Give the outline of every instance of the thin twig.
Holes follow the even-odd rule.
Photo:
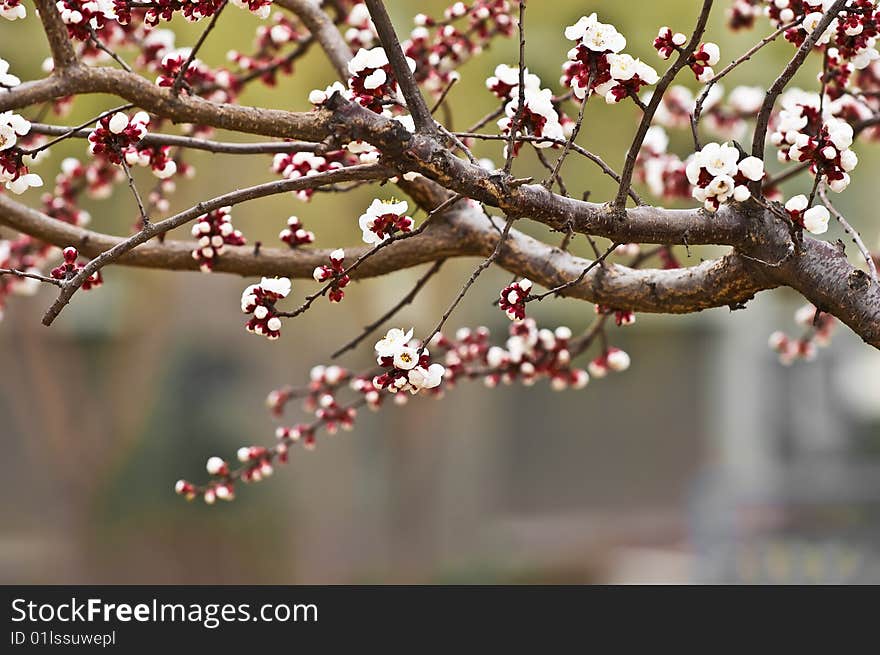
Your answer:
[[[517,109],[509,125],[509,133],[505,165],[503,170],[506,176],[510,174],[514,156],[514,148],[515,140],[523,119],[525,98],[525,43],[524,20],[526,4],[525,0],[519,0],[519,13],[518,24],[519,46],[518,79],[518,88]]]
[[[134,107],[134,104],[128,103],[101,113],[96,117],[88,121],[74,127],[68,128],[61,128],[60,136],[36,147],[22,151],[23,155],[28,156],[32,156],[46,149],[59,142],[71,137],[87,138],[92,130],[85,130],[84,128],[98,122],[105,117],[121,111],[126,111]],[[36,132],[33,123],[31,129]]]
[[[600,167],[602,171],[616,182],[620,182],[621,178],[602,158],[578,145],[573,143],[570,148],[575,152],[585,157]],[[557,145],[564,146],[567,141],[548,137],[529,135],[518,135],[515,141],[528,142],[550,143]],[[455,132],[454,135],[460,138],[472,138],[482,140],[500,140],[505,141],[509,138],[504,135],[490,134],[467,132]],[[627,192],[633,200],[639,205],[643,205],[644,203],[638,194],[631,187]]]
[[[441,124],[437,123],[438,130],[445,136],[450,139],[454,145],[464,153],[472,164],[479,165],[478,161],[471,151],[459,138],[456,134],[450,131]]]
[[[435,262],[418,280],[414,287],[397,303],[384,314],[373,322],[363,328],[362,332],[356,337],[347,343],[332,354],[330,358],[334,359],[354,348],[372,333],[398,313],[402,308],[412,303],[420,291],[435,274],[440,270],[446,259],[444,258]]]
[[[300,152],[315,152],[325,147],[324,144],[298,141],[284,141],[245,143],[222,142],[180,135],[172,135],[156,133],[147,133],[138,143],[144,146],[172,146],[205,151],[218,154],[238,154],[243,155]],[[46,135],[60,135],[64,138],[87,138],[92,131],[81,126],[73,128],[39,123],[31,123],[31,132]],[[59,138],[39,148],[45,148],[59,140]],[[105,115],[120,110],[116,109],[104,114]],[[25,154],[39,152],[35,149]]]
[[[59,287],[62,287],[62,282],[63,281],[35,273],[33,273],[16,269],[0,268],[0,275],[10,275],[22,278],[28,278],[33,279]]]
[[[812,51],[816,43],[840,11],[849,0],[836,0],[829,10],[821,19],[811,34],[806,38],[782,72],[768,89],[757,117],[752,147],[752,155],[760,159],[764,159],[764,151],[770,116],[776,100]],[[761,190],[761,182],[752,183],[753,194],[759,194]]]
[[[604,333],[605,325],[611,314],[600,314],[594,321],[592,325],[585,335],[571,342],[569,346],[569,351],[572,358],[573,359],[587,350],[592,344],[600,333]]]
[[[124,171],[128,181],[128,185],[135,199],[140,215],[142,229],[148,229],[151,223],[146,211],[145,207],[130,170],[129,166],[124,157],[124,153],[119,153],[120,159],[120,163]]]
[[[133,73],[133,69],[116,53],[104,44],[98,37],[94,27],[89,24],[90,39],[97,48],[107,54],[123,68],[127,73]]]
[[[216,10],[206,28],[201,34],[196,43],[191,50],[187,58],[177,73],[171,87],[170,91],[173,96],[177,96],[184,83],[184,79],[187,71],[195,59],[198,52],[206,40],[208,36],[213,30],[220,16],[228,4],[228,0],[223,0],[222,4]]]
[[[309,309],[316,299],[325,295],[333,288],[339,278],[349,276],[366,261],[385,248],[395,243],[416,237],[422,234],[429,226],[433,217],[462,198],[457,193],[443,202],[428,214],[424,222],[415,230],[393,234],[362,254],[350,265],[316,291],[306,296],[302,304],[295,310],[288,312],[277,312],[278,317],[289,318],[294,318],[302,314]]]
[[[526,299],[526,302],[537,301],[541,301],[547,297],[553,295],[558,295],[566,289],[581,283],[588,273],[596,267],[602,264],[605,260],[620,244],[614,242],[608,249],[584,268],[578,277],[570,281],[557,286],[541,294],[533,295]]]
[[[546,170],[552,174],[554,171],[554,165],[550,163],[540,147],[539,148],[533,145],[533,150],[539,161]],[[555,180],[558,185],[562,195],[568,197],[569,195],[567,188],[561,175],[557,173],[555,176]],[[551,185],[545,187],[552,191],[552,182]],[[549,178],[542,183],[546,185],[549,180]]]
[[[441,330],[450,316],[483,271],[487,269],[499,256],[515,219],[514,217],[508,217],[501,234],[493,251],[473,272],[462,288],[457,296],[445,312],[431,333],[422,342],[421,352]]]
[[[235,205],[252,199],[344,181],[393,176],[394,172],[379,164],[367,164],[336,169],[301,178],[280,180],[233,191],[202,202],[184,211],[157,223],[152,223],[144,229],[91,260],[72,278],[62,285],[61,292],[56,300],[45,313],[42,320],[44,325],[50,326],[74,294],[93,273],[150,239],[189,222],[204,214],[222,207]]]
[[[545,181],[544,185],[548,190],[552,188],[554,181],[559,175],[562,165],[569,153],[573,144],[577,137],[582,125],[586,106],[591,94],[589,92],[583,100],[580,107],[577,120],[571,134],[567,140],[562,152],[557,160],[555,165],[549,178]],[[593,77],[591,72],[588,84],[587,89],[592,88]]]
[[[824,205],[840,224],[843,229],[851,238],[866,261],[871,277],[876,283],[878,280],[878,273],[872,254],[862,240],[858,231],[853,228],[840,211],[835,208],[828,198],[824,182],[818,189],[818,193]]]
[[[501,117],[504,113],[504,104],[501,107],[488,113],[468,129],[467,132],[475,132],[480,129],[493,120]]]
[[[309,51],[309,47],[315,41],[310,34],[296,42],[297,47],[291,52],[283,58],[251,70],[244,74],[237,77],[236,82],[237,86],[240,90],[251,82],[262,77],[266,74],[286,66],[303,56]],[[218,90],[228,90],[226,86],[215,82],[193,87],[192,91],[192,95],[203,95]]]
[[[807,162],[801,162],[775,175],[768,178],[762,185],[763,190],[773,188],[786,181],[798,175],[804,171],[809,169],[811,163]]]
[[[433,115],[440,107],[444,102],[453,86],[459,81],[460,77],[452,77],[450,81],[443,90],[438,98],[434,104],[430,109],[430,113]]]

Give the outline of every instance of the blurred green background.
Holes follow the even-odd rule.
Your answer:
[[[271,444],[274,424],[262,405],[269,389],[305,380],[308,370],[388,307],[422,274],[417,268],[351,286],[341,306],[318,302],[309,315],[287,323],[277,343],[244,333],[238,297],[250,279],[111,268],[99,292],[80,294],[50,330],[39,325],[52,290],[11,302],[0,328],[0,442],[3,446],[0,522],[0,582],[211,583],[737,581],[880,581],[878,557],[880,357],[843,329],[818,362],[783,370],[765,344],[772,329],[794,330],[790,313],[801,301],[790,291],[765,292],[742,313],[720,309],[689,317],[645,316],[610,338],[634,358],[630,372],[592,383],[582,392],[553,393],[546,389],[460,387],[439,403],[428,399],[360,417],[354,432],[320,437],[316,452],[297,451],[271,480],[239,490],[237,502],[213,507],[185,503],[171,491],[176,478],[203,480],[205,459],[214,453],[231,459],[240,444]],[[661,24],[688,32],[700,2],[533,2],[527,12],[527,66],[555,91],[569,45],[561,30],[592,10],[627,35],[627,51],[663,69],[650,44]],[[392,190],[364,187],[348,195],[317,194],[309,204],[281,195],[234,208],[233,221],[250,240],[274,245],[288,215],[297,214],[317,235],[317,247],[358,244],[357,218],[376,193],[386,198]],[[174,210],[227,190],[272,179],[271,158],[191,153],[197,175],[171,198]],[[497,64],[517,61],[515,40],[497,40],[485,54],[461,68],[463,80],[449,95],[454,129],[463,129],[498,105],[483,85]],[[632,105],[589,105],[580,141],[619,170],[638,112]],[[333,72],[316,48],[274,90],[251,85],[241,103],[307,111],[307,91],[333,82]],[[450,262],[394,324],[429,331],[477,261]],[[0,24],[0,53],[22,79],[38,78],[46,50],[31,6],[26,21]],[[860,173],[838,204],[873,246],[878,236],[873,203],[877,152],[859,143]],[[449,328],[486,324],[503,341],[509,321],[490,303],[510,276],[494,269],[483,276],[449,322]],[[258,20],[230,6],[199,56],[209,63],[221,63],[230,47],[249,53]],[[125,235],[135,220],[135,208],[123,184],[108,201],[86,201],[94,230]],[[792,52],[784,41],[766,48],[725,84],[767,85]],[[706,38],[719,43],[726,63],[770,31],[763,22],[756,31],[733,34],[724,27],[725,2],[718,2]],[[590,304],[557,300],[535,308],[540,324],[584,329],[595,316]],[[589,190],[593,200],[607,199],[614,189],[594,168],[570,157],[564,175],[573,196]],[[446,2],[388,2],[398,30],[405,33],[417,11],[439,16]],[[72,126],[120,103],[113,97],[85,96],[61,122]],[[36,168],[49,186],[63,156],[86,157],[86,142],[72,140],[52,148],[52,157]],[[174,20],[178,46],[193,44],[204,25]],[[370,340],[339,363],[359,369],[371,362]],[[686,266],[724,250],[707,248],[677,253]],[[517,174],[544,176],[529,154],[517,162]],[[501,161],[499,144],[480,144],[476,154]],[[311,281],[294,281],[293,304],[315,287]],[[809,88],[817,73],[814,63],[803,69],[796,83]],[[689,134],[674,134],[671,148],[686,156]],[[141,188],[153,186],[149,172],[136,172]],[[575,239],[573,251],[589,254],[584,239]],[[217,139],[251,139],[219,132]],[[834,226],[827,239],[845,236]]]

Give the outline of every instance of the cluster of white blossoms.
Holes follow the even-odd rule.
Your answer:
[[[582,101],[591,91],[602,95],[609,104],[616,103],[628,96],[636,97],[642,86],[655,84],[660,79],[654,68],[627,54],[620,52],[626,47],[626,39],[613,25],[601,23],[595,13],[580,18],[577,22],[565,29],[565,37],[577,44],[568,52],[568,60],[563,66],[562,83],[571,87],[575,96]]]
[[[374,345],[378,364],[387,370],[374,378],[373,383],[377,388],[386,389],[391,392],[408,391],[413,394],[425,389],[430,389],[440,386],[445,372],[445,367],[437,363],[431,363],[428,351],[412,341],[413,329],[406,332],[398,328],[392,328]]]
[[[626,54],[609,54],[607,58],[610,68],[609,72],[611,79],[596,86],[595,91],[604,97],[608,104],[614,104],[629,96],[637,97],[639,90],[646,85],[654,85],[659,80],[659,76],[654,68],[638,59]]]
[[[508,133],[513,129],[517,132],[536,137],[548,137],[549,141],[534,141],[533,145],[538,148],[552,147],[555,141],[563,141],[566,137],[567,133],[560,120],[559,112],[553,101],[552,89],[540,88],[541,80],[534,74],[526,74],[522,102],[522,110],[517,126],[512,126],[519,112],[520,94],[517,69],[515,83],[509,90],[509,100],[504,108],[505,116],[496,122],[503,133]],[[496,71],[496,79],[500,80],[497,75],[500,71],[507,81],[511,81],[510,73],[514,70],[506,66],[506,71],[498,67]],[[497,96],[498,92],[489,85],[493,78],[488,78],[487,85]],[[519,150],[520,143],[515,143],[515,153]]]
[[[491,389],[500,383],[509,384],[518,379],[524,386],[532,386],[541,378],[548,378],[553,390],[582,389],[589,383],[590,377],[585,369],[572,367],[572,356],[569,349],[572,332],[567,326],[560,326],[553,330],[538,327],[533,319],[528,318],[511,323],[509,336],[504,347],[492,346],[487,349],[484,356],[490,371],[483,378],[484,384]],[[454,365],[464,353],[453,351],[447,354],[447,364]]]
[[[12,21],[25,18],[27,14],[26,9],[20,0],[0,0],[0,17]]]
[[[848,122],[833,115],[835,108],[841,108],[840,103],[822,102],[818,94],[793,89],[782,97],[782,107],[775,120],[774,130],[769,139],[778,149],[777,155],[780,162],[808,162],[812,174],[824,180],[831,190],[839,193],[846,189],[850,182],[850,172],[858,165],[858,157],[850,148],[854,139],[854,130]]]
[[[717,44],[710,42],[706,42],[701,44],[689,58],[688,63],[698,82],[704,83],[708,82],[716,76],[713,68],[720,60],[720,49]]]
[[[688,180],[694,187],[692,193],[693,197],[703,203],[707,211],[714,212],[723,204],[732,199],[742,203],[752,195],[748,187],[749,182],[760,181],[764,175],[764,162],[753,155],[740,160],[740,151],[730,144],[708,143],[690,158],[686,166],[686,173]]]
[[[308,94],[308,99],[311,104],[318,106],[323,105],[330,97],[336,93],[347,99],[351,99],[351,94],[347,87],[339,81],[335,81],[324,89],[314,89]]]
[[[366,4],[362,2],[356,2],[352,7],[345,20],[345,24],[349,26],[343,33],[346,42],[354,48],[368,48],[372,46],[376,39],[376,32]]]
[[[288,296],[292,288],[291,281],[287,278],[269,278],[263,277],[260,283],[248,286],[242,293],[241,302],[241,309],[243,313],[252,315],[244,327],[248,332],[264,336],[270,340],[275,340],[279,338],[282,324],[275,308],[275,303]]]
[[[241,9],[249,11],[257,17],[264,20],[270,16],[272,4],[270,0],[230,0],[230,3]]]
[[[402,95],[386,52],[383,47],[375,47],[368,50],[363,48],[359,49],[348,65],[349,76],[348,87],[353,99],[363,106],[377,113],[383,113],[385,101],[391,101],[398,104],[403,104]],[[417,62],[406,56],[406,62],[411,72],[415,71]]]
[[[359,225],[362,231],[362,237],[364,242],[371,245],[375,245],[390,238],[399,232],[406,233],[411,232],[414,222],[412,218],[406,215],[409,204],[405,201],[385,200],[375,199],[359,219]]]
[[[533,285],[529,279],[525,278],[514,282],[507,286],[500,292],[499,301],[499,308],[506,313],[509,319],[513,321],[522,320],[525,318],[525,305]]]
[[[670,56],[687,42],[687,37],[684,33],[674,32],[669,26],[662,26],[659,30],[654,42],[654,46],[657,51],[659,56],[664,60],[668,60]]]
[[[830,105],[823,103],[822,99],[818,93],[806,91],[798,88],[792,88],[785,92],[780,99],[781,110],[775,115],[773,123],[774,129],[770,136],[771,142],[778,146],[782,152],[795,141],[797,133],[810,129],[817,130],[822,121],[832,116]],[[780,157],[780,161],[787,161],[787,158]]]
[[[105,20],[117,20],[114,0],[89,0],[85,2],[70,2],[59,0],[56,4],[57,11],[66,25],[78,26],[82,24],[96,30],[102,28]]]
[[[848,14],[834,18],[815,44],[819,46],[828,46],[834,38],[836,47],[828,47],[827,52],[828,58],[852,70],[861,70],[880,57],[876,48],[878,28],[877,17],[872,13],[878,3],[874,0],[868,2],[862,0],[858,4],[851,1]],[[825,14],[833,4],[833,0],[802,0],[809,8],[800,25],[786,35],[792,42],[797,43],[817,29]],[[792,8],[787,6],[781,13],[786,15],[793,14]],[[791,0],[781,0],[775,4],[791,5]]]
[[[562,122],[565,118],[554,104],[552,90],[541,88],[541,79],[524,68],[523,75],[523,111],[516,131],[537,137],[544,136],[556,141],[563,140],[570,133],[566,125]],[[519,110],[520,96],[519,69],[502,63],[495,68],[494,75],[486,79],[486,88],[506,103],[504,109],[504,116],[497,123],[502,132],[509,133]],[[553,141],[534,141],[533,146],[540,148],[546,148],[554,145]],[[514,154],[518,153],[521,143],[516,143]]]
[[[589,374],[593,377],[599,379],[606,377],[609,372],[622,372],[627,370],[631,364],[631,358],[626,352],[618,348],[610,347],[606,352],[591,361],[588,365]]]
[[[500,64],[495,68],[494,75],[486,79],[486,87],[499,98],[503,100],[509,100],[515,92],[518,97],[519,77],[519,69],[505,64]],[[537,91],[540,89],[541,81],[539,77],[531,72],[526,68],[523,72],[524,87],[528,90]]]
[[[791,337],[781,331],[775,331],[770,335],[768,343],[771,349],[777,352],[781,364],[788,366],[799,360],[806,361],[813,361],[817,355],[817,347],[824,348],[829,346],[837,325],[837,320],[829,314],[819,311],[814,305],[808,304],[799,308],[794,315],[794,322],[806,331],[799,337]]]
[[[377,89],[387,81],[388,77],[384,68],[390,64],[384,48],[380,47],[375,48],[367,49],[361,48],[351,60],[348,67],[351,75],[356,76],[365,72],[362,82],[365,89],[372,90]],[[371,71],[366,74],[365,71]]]

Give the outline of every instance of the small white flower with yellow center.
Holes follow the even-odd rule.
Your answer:
[[[375,350],[377,355],[380,360],[387,357],[394,357],[400,350],[408,345],[412,338],[413,332],[412,328],[406,332],[398,328],[392,328],[386,334],[384,338],[378,341],[375,345]]]

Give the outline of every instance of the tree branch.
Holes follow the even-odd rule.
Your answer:
[[[771,273],[779,283],[794,288],[820,310],[834,316],[847,325],[869,345],[880,348],[880,285],[873,282],[868,274],[850,264],[844,253],[833,245],[822,241],[806,239],[800,256],[788,258],[776,271]]]
[[[105,93],[116,95],[147,111],[164,117],[175,123],[191,123],[236,131],[277,137],[319,141],[328,136],[326,112],[307,112],[299,113],[214,102],[191,96],[174,97],[167,88],[163,88],[138,75],[107,67],[87,67],[77,66],[68,70],[64,76],[52,76],[36,82],[25,83],[0,95],[0,111],[15,109],[74,94]]]
[[[708,219],[702,210],[670,210],[648,207],[629,208],[624,220],[604,205],[576,200],[551,193],[541,185],[510,186],[488,171],[454,156],[431,135],[411,134],[400,124],[367,110],[336,95],[326,105],[326,109],[303,114],[209,102],[195,97],[172,98],[169,93],[138,76],[107,68],[86,69],[76,68],[66,79],[52,78],[47,82],[53,93],[61,89],[66,95],[69,82],[82,85],[78,91],[114,93],[149,111],[165,116],[176,122],[187,122],[244,132],[287,138],[299,138],[317,142],[332,135],[341,142],[360,139],[379,147],[391,162],[405,163],[405,168],[422,174],[450,190],[500,209],[509,215],[526,216],[544,223],[555,229],[572,229],[577,232],[607,237],[615,241],[670,244],[739,244],[744,237],[748,226],[734,210],[723,209]],[[0,96],[0,110],[19,106],[22,97],[33,102],[31,87],[22,86]]]
[[[366,4],[398,83],[406,101],[409,111],[413,118],[417,131],[433,135],[436,131],[434,121],[424,99],[410,70],[395,30],[382,0],[365,0]]]
[[[244,143],[222,142],[179,135],[170,135],[155,133],[148,133],[138,144],[145,146],[161,146],[165,145],[205,151],[217,154],[236,154],[243,155],[300,152],[316,152],[325,148],[324,144],[311,142],[285,141],[258,143]],[[40,123],[31,123],[31,132],[52,136],[66,136],[72,138],[87,138],[92,131],[91,129],[74,129],[64,126],[51,125]]]
[[[72,43],[68,35],[67,28],[62,20],[53,0],[33,0],[38,12],[48,41],[54,64],[55,73],[63,77],[66,70],[76,65],[77,60]]]
[[[775,40],[786,31],[800,24],[803,19],[801,18],[778,28],[730,63],[710,80],[706,84],[696,100],[691,118],[691,127],[696,151],[701,149],[698,127],[704,104],[712,88],[722,79],[733,70],[748,60],[764,47]]]
[[[720,260],[709,261],[692,268],[668,270],[637,270],[618,265],[595,270],[577,285],[564,290],[561,295],[622,309],[655,313],[684,313],[744,302],[763,289],[773,288],[777,284],[765,279],[754,281],[754,264],[734,254]],[[498,232],[487,225],[487,216],[481,211],[463,207],[438,216],[427,231],[417,237],[397,242],[366,260],[352,276],[357,279],[379,276],[410,267],[451,257],[489,257],[498,244]],[[580,275],[590,262],[511,229],[495,263],[509,271],[548,288],[558,286]],[[94,232],[67,224],[0,194],[0,224],[60,247],[73,245],[84,255],[95,258],[128,240]],[[331,251],[302,248],[296,250],[263,248],[256,255],[252,247],[228,245],[215,264],[215,272],[251,276],[281,276],[310,279],[316,266],[326,263]],[[190,254],[197,245],[189,240],[145,243],[120,255],[113,264],[167,270],[197,271],[199,265]],[[346,249],[347,256],[358,258],[371,249],[360,247]],[[502,229],[499,219],[490,219],[498,229]]]

